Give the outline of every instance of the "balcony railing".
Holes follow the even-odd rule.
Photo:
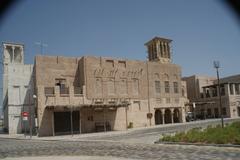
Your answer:
[[[63,87],[61,88],[60,89],[60,95],[69,95],[69,87]]]
[[[44,92],[45,96],[59,96],[57,95],[64,96],[71,96],[69,95],[76,96],[82,96],[83,94],[83,88],[81,87],[72,86],[70,87],[60,87],[54,86],[56,87],[44,87]]]
[[[44,90],[45,95],[48,96],[53,96],[55,94],[54,89],[54,87],[45,87]]]
[[[83,92],[82,87],[74,87],[74,95],[78,95],[83,94]]]

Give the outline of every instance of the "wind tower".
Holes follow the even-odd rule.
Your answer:
[[[145,44],[148,50],[148,60],[151,61],[163,63],[171,63],[171,51],[170,44],[172,41],[173,40],[157,37],[154,38],[146,43]]]

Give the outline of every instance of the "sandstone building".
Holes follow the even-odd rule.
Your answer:
[[[195,76],[186,77],[182,79],[185,80],[187,84],[188,97],[189,99],[191,104],[195,103],[196,108],[191,108],[191,111],[195,112],[196,118],[202,118],[200,119],[211,118],[220,118],[221,114],[221,112],[219,102],[219,97],[218,90],[217,79],[213,77],[203,76],[199,76],[193,75]],[[226,77],[220,79],[220,90],[222,102],[222,112],[224,117],[233,118],[240,117],[240,75],[236,75],[232,76]]]
[[[86,56],[75,58],[56,56],[36,56],[33,71],[34,93],[36,96],[36,104],[35,102],[38,131],[39,136],[49,136],[61,134],[98,132],[99,131],[122,130],[134,127],[143,127],[168,123],[172,123],[185,122],[185,104],[187,100],[186,83],[181,80],[181,67],[171,62],[172,58],[170,45],[172,40],[156,37],[145,44],[148,51],[148,61],[142,61],[101,57]]]
[[[9,134],[13,134],[22,133],[25,127],[29,131],[29,124],[34,125],[34,116],[32,116],[32,122],[27,121],[23,122],[22,120],[21,113],[24,111],[31,111],[32,115],[34,115],[34,108],[32,94],[33,96],[33,65],[24,64],[24,46],[21,44],[7,43],[3,43],[3,101],[4,124],[4,128],[8,130]]]

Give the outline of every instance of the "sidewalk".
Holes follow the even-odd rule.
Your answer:
[[[32,136],[32,140],[51,141],[102,141],[108,139],[108,137],[117,136],[115,137],[127,135],[131,135],[135,136],[140,134],[149,137],[154,135],[158,135],[164,133],[172,133],[178,131],[190,129],[192,128],[201,126],[202,127],[206,127],[209,125],[215,125],[221,122],[220,119],[209,119],[207,120],[196,121],[185,123],[178,123],[161,125],[147,126],[149,127],[134,128],[123,131],[110,131],[106,132],[88,133],[81,134],[67,135],[56,136],[42,137]],[[13,135],[5,134],[0,134],[0,138],[11,139],[17,139],[21,140],[30,139],[30,137],[28,134],[25,138],[24,134],[11,134]],[[223,123],[230,123],[234,121],[240,121],[240,118],[225,118]],[[137,139],[141,137],[136,137]]]
[[[133,128],[123,131],[112,131],[102,132],[88,133],[69,135],[64,135],[52,136],[44,137],[32,136],[32,140],[55,141],[92,141],[88,139],[90,139],[96,137],[102,137],[106,138],[107,137],[124,135],[132,133],[132,132],[145,131],[158,128],[164,128],[177,126],[182,125],[186,125],[189,123],[177,123],[173,124],[157,125],[145,127]],[[24,134],[10,134],[12,135],[6,134],[0,134],[0,138],[11,139],[17,139],[21,140],[30,139],[30,135],[26,135],[26,138]],[[195,122],[190,122],[193,123],[198,123],[197,121]],[[95,139],[94,141],[96,141]]]
[[[30,139],[34,140],[51,141],[78,141],[76,140],[83,141],[89,139],[87,138],[96,137],[108,137],[116,135],[121,135],[126,134],[131,132],[133,130],[128,130],[124,131],[110,131],[106,132],[88,133],[81,134],[67,135],[52,136],[44,137],[39,137],[35,135],[34,135],[31,139],[29,134],[25,136],[24,134],[10,134],[12,135],[6,134],[0,134],[0,138],[9,139],[16,139],[23,140]]]

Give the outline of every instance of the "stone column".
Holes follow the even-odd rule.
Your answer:
[[[13,55],[12,60],[11,62],[15,62],[14,61],[15,57],[14,59],[15,55],[15,52],[14,54],[15,50],[15,46],[12,46],[12,57]],[[10,58],[11,60],[11,57]]]
[[[55,132],[54,119],[54,109],[51,110],[52,114],[52,136],[55,136]]]
[[[229,89],[230,85],[229,87],[230,84],[226,84],[224,85],[225,91],[225,95],[228,95],[229,97],[230,93],[230,87]]]
[[[171,123],[174,123],[174,109],[171,109]]]
[[[203,98],[206,98],[206,88],[203,88]]]
[[[165,109],[161,109],[162,117],[162,124],[165,124],[165,116],[164,118],[165,114]]]
[[[202,105],[205,107],[203,107],[204,111],[204,119],[206,119],[207,106],[206,104]]]
[[[158,57],[159,56],[160,50],[160,42],[156,42],[157,52]]]
[[[233,88],[233,95],[237,94],[235,92],[235,84],[232,84]]]
[[[164,54],[164,51],[163,42],[160,42],[161,48],[161,57],[164,57],[163,52]]]
[[[169,43],[168,43],[167,47],[168,45],[168,57],[170,60],[171,56],[171,53]]]
[[[23,49],[24,48],[20,47],[20,50],[21,62],[19,63],[23,64],[24,62],[24,56]]]

